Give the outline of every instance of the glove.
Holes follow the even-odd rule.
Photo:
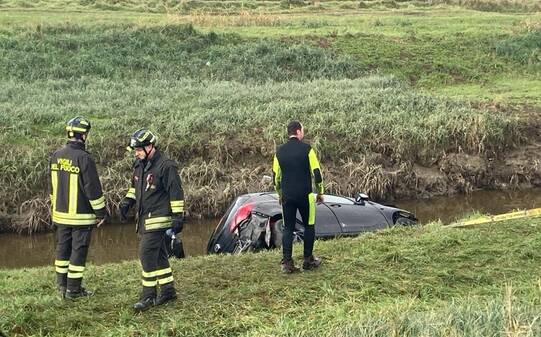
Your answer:
[[[106,209],[104,207],[104,209],[99,211],[96,215],[96,224],[98,228],[107,222],[109,218],[109,215]]]
[[[178,217],[173,218],[172,223],[172,231],[175,235],[181,232],[183,228],[183,218],[182,216],[178,216]]]
[[[122,200],[119,205],[119,212],[121,221],[126,221],[127,219],[129,210],[133,202],[131,199],[128,199],[126,198]]]

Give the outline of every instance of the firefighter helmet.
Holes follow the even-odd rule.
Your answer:
[[[72,138],[75,137],[80,137],[80,135],[84,134],[88,134],[91,128],[91,125],[89,121],[82,117],[78,116],[69,120],[66,124],[66,130],[68,133],[68,137]]]
[[[129,147],[130,149],[141,148],[151,144],[154,145],[156,144],[157,138],[150,130],[143,128],[140,129],[134,132],[130,138],[130,142]]]

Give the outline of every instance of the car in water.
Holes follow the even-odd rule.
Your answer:
[[[227,253],[239,253],[247,251],[256,251],[281,247],[283,229],[282,210],[277,193],[271,192],[261,192],[241,195],[234,200],[221,219],[210,237],[207,247],[208,254]],[[389,205],[385,205],[371,201],[366,194],[359,193],[357,197],[353,198],[327,194],[323,196],[324,203],[316,203],[316,212],[315,229],[316,239],[358,235],[365,232],[370,232],[398,225],[413,225],[417,223],[417,219],[413,213]],[[297,222],[294,234],[294,241],[302,241],[304,231],[299,213],[297,213]]]

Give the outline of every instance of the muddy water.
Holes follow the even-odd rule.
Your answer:
[[[425,200],[409,200],[393,202],[396,206],[412,211],[424,223],[440,219],[446,224],[475,212],[494,214],[504,213],[516,209],[524,209],[541,207],[541,189],[511,192],[499,191],[478,191],[467,196],[459,195],[448,197],[437,197]],[[12,234],[0,234],[0,268],[17,268],[35,266],[50,265],[54,259],[54,233],[47,233],[29,236]],[[136,259],[138,243],[133,224],[110,224],[94,231],[88,260],[95,264],[101,264],[118,261]],[[183,240],[185,251],[187,256],[205,255],[207,241],[219,219],[205,219],[203,220],[193,220],[187,223],[183,232]]]
[[[529,189],[531,190],[513,191],[478,191],[474,192],[469,195],[456,195],[449,197],[435,197],[424,200],[408,200],[398,201],[394,203],[397,206],[415,213],[422,223],[426,223],[440,219],[445,225],[475,212],[479,212],[485,214],[499,214],[518,209],[541,208],[541,189]]]
[[[0,268],[16,268],[49,265],[54,261],[54,252],[55,240],[54,233],[36,234],[31,236],[8,233],[0,233]],[[101,264],[126,260],[137,259],[138,241],[134,224],[109,224],[93,230],[88,260],[94,264]],[[219,219],[204,219],[202,220],[191,220],[186,224],[182,234],[184,249],[187,256],[205,255],[207,242]]]

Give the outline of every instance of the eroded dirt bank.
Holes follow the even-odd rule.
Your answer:
[[[417,163],[403,163],[391,165],[381,156],[375,155],[362,157],[355,161],[349,159],[337,163],[322,162],[327,193],[354,195],[361,191],[369,194],[373,199],[388,201],[399,199],[423,199],[437,196],[471,192],[477,189],[523,189],[533,187],[541,187],[541,142],[534,140],[529,144],[508,152],[499,158],[485,158],[481,156],[462,153],[453,153],[444,155],[429,166]],[[267,158],[257,154],[247,154],[244,163],[231,163],[223,167],[213,160],[207,161],[198,159],[182,169],[181,174],[184,182],[189,213],[191,217],[212,216],[220,216],[236,195],[248,192],[269,190],[273,188],[261,178],[271,173]],[[0,217],[0,230],[6,232],[30,232],[50,230],[48,204],[47,198],[43,195],[23,203],[15,213],[2,210]],[[113,217],[117,216],[116,205],[124,193],[123,184],[106,179],[104,183],[108,207]]]

